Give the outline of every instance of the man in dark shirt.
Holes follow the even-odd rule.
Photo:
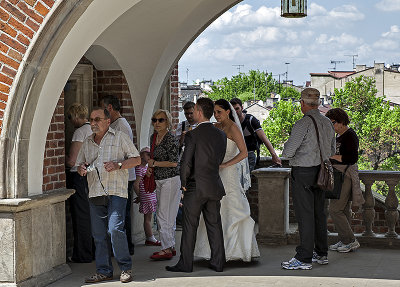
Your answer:
[[[272,145],[265,134],[262,128],[258,119],[253,116],[249,114],[245,114],[243,111],[242,101],[237,98],[233,98],[230,102],[234,108],[236,112],[241,123],[246,145],[248,152],[248,157],[250,172],[255,169],[256,163],[256,156],[255,152],[259,150],[260,146],[259,141],[265,144],[270,153],[272,157],[272,161],[277,164],[281,166],[281,160],[277,155]]]

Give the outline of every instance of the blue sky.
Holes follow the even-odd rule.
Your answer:
[[[179,62],[179,73],[180,81],[192,83],[198,79],[215,80],[237,74],[238,70],[234,65],[244,65],[240,72],[246,72],[253,69],[271,72],[275,74],[284,73],[288,67],[288,79],[293,80],[296,85],[301,85],[310,79],[309,73],[326,72],[333,69],[332,60],[346,62],[337,64],[337,70],[352,70],[352,58],[344,55],[357,54],[356,64],[365,64],[370,67],[375,62],[382,62],[386,64],[400,63],[400,0],[355,0],[351,1],[339,0],[324,0],[308,1],[307,17],[300,19],[286,19],[280,17],[280,0],[245,0],[226,12],[205,30],[191,45]]]

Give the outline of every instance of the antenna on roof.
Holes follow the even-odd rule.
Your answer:
[[[339,63],[345,63],[345,61],[333,60],[331,60],[330,63],[333,64],[334,64],[334,71],[336,71],[336,65]]]
[[[354,54],[350,55],[344,55],[347,56],[352,57],[353,71],[355,67],[355,58],[358,57],[358,54]]]
[[[240,70],[241,68],[239,67],[244,67],[244,65],[242,64],[235,64],[237,65],[233,65],[231,66],[236,66],[238,70],[239,75],[240,74]]]

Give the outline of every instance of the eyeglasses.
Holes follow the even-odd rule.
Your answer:
[[[332,121],[332,123],[333,125],[337,123],[337,121]]]
[[[101,121],[102,120],[106,119],[104,118],[97,117],[95,118],[91,118],[89,119],[90,123],[92,122],[96,122],[96,123]]]
[[[166,121],[168,119],[162,118],[153,118],[150,120],[154,123],[156,123],[158,121],[160,123],[162,123]]]
[[[71,120],[72,118],[71,114],[67,114],[69,115],[67,116],[68,120]]]

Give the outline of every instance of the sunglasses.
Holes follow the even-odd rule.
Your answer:
[[[332,121],[332,123],[333,125],[337,123],[337,121]]]
[[[89,121],[92,122],[96,122],[96,123],[101,121],[102,120],[106,119],[104,118],[97,117],[95,118],[90,118]]]
[[[168,119],[162,118],[153,118],[150,120],[154,123],[156,123],[158,121],[160,123],[162,123],[166,121]]]

